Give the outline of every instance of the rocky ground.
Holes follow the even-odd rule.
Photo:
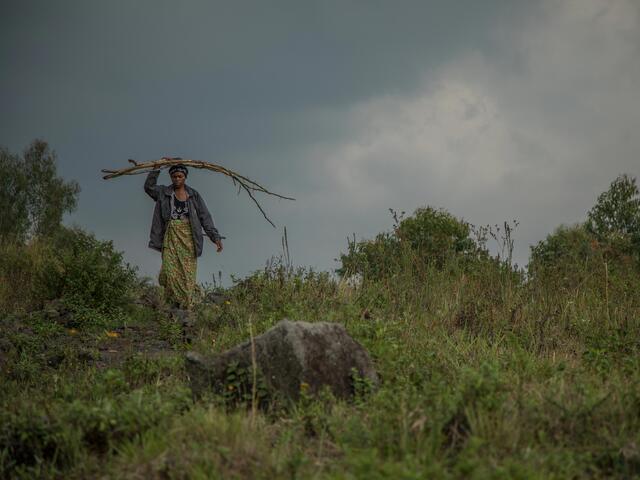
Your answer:
[[[100,369],[118,366],[129,357],[140,354],[152,358],[174,355],[185,345],[189,344],[196,328],[190,312],[179,310],[140,310],[147,313],[133,318],[127,317],[126,321],[113,323],[107,328],[94,326],[89,322],[81,322],[58,304],[53,303],[40,312],[28,315],[15,315],[0,323],[0,369],[13,362],[7,361],[13,356],[28,355],[31,362],[56,368],[64,363],[80,363]]]

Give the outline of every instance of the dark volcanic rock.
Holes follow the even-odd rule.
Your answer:
[[[339,398],[350,398],[355,392],[357,379],[362,379],[367,386],[376,387],[379,380],[370,358],[365,349],[348,335],[344,327],[340,324],[323,322],[313,323],[282,320],[271,329],[254,339],[256,363],[260,381],[271,397],[278,396],[296,400],[302,390],[315,393],[326,386]],[[186,364],[194,394],[200,394],[207,389],[220,393],[230,388],[229,373],[239,371],[252,372],[252,352],[251,341],[247,341],[223,353],[206,358],[194,352],[186,353]]]

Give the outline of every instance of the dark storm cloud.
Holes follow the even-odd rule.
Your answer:
[[[132,129],[143,138],[157,136],[159,130],[178,128],[187,119],[195,137],[206,135],[205,145],[213,144],[223,153],[260,144],[272,144],[271,117],[318,106],[339,107],[390,91],[401,92],[413,89],[422,71],[449,58],[458,49],[484,42],[495,19],[506,17],[505,8],[513,2],[457,2],[454,8],[450,2],[241,2],[13,2],[4,8],[2,55],[5,65],[2,84],[6,107],[19,127],[37,129],[39,116],[42,123],[59,119],[55,131],[72,136],[78,127],[75,121],[112,128],[119,133]],[[305,141],[300,131],[288,141]]]
[[[396,2],[348,1],[296,2],[150,2],[3,2],[0,18],[1,105],[0,143],[17,152],[35,137],[45,138],[58,153],[61,174],[78,180],[83,188],[78,211],[67,219],[114,241],[143,272],[154,275],[160,258],[146,246],[152,203],[141,190],[142,177],[102,181],[100,168],[123,166],[127,158],[146,160],[168,154],[217,161],[298,199],[293,203],[264,198],[264,206],[279,226],[287,225],[295,262],[329,269],[351,233],[369,236],[389,226],[387,207],[411,210],[423,204],[442,206],[476,223],[494,223],[511,217],[522,220],[520,259],[526,258],[527,245],[541,238],[560,222],[579,221],[598,193],[620,171],[634,172],[638,119],[638,35],[637,6],[630,0],[568,0],[564,2],[402,1]],[[237,197],[228,180],[199,172],[188,180],[204,194],[222,232],[229,237],[223,256],[207,252],[200,264],[200,280],[207,280],[213,271],[247,273],[279,250],[281,230],[273,230],[245,197]]]

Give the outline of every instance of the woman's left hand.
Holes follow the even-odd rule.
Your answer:
[[[216,251],[217,252],[219,253],[220,252],[223,250],[223,245],[221,240],[217,240],[215,243],[217,248]]]

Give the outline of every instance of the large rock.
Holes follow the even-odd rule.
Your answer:
[[[340,324],[323,322],[314,323],[289,321],[285,319],[263,334],[254,338],[256,364],[261,392],[268,398],[279,397],[296,400],[301,392],[316,393],[326,386],[339,398],[350,398],[359,387],[377,387],[379,378],[365,349],[348,335],[344,327]],[[250,340],[220,354],[208,358],[191,351],[186,356],[186,364],[194,393],[198,395],[208,390],[227,395],[234,390],[252,391],[239,380],[244,374],[244,383],[253,381],[252,345]]]

